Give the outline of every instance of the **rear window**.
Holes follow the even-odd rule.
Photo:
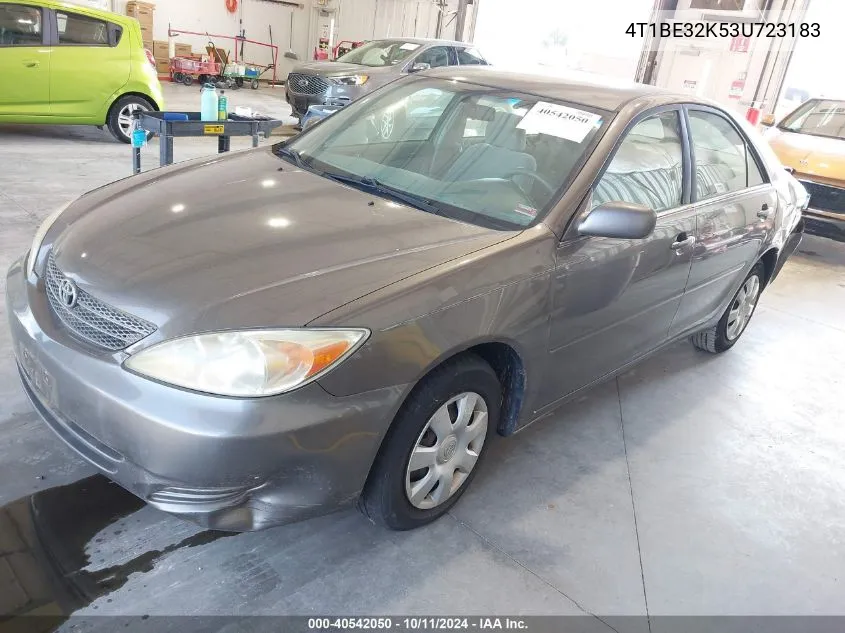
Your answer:
[[[109,46],[109,38],[108,23],[104,21],[79,14],[57,11],[59,44],[66,45],[97,46]]]

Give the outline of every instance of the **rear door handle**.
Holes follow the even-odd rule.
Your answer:
[[[758,218],[765,220],[771,218],[772,211],[767,203],[763,203],[762,207],[757,213]]]
[[[34,68],[40,66],[40,62],[36,60],[27,60],[23,62],[26,67],[30,68]]]
[[[672,250],[681,250],[687,247],[692,245],[695,241],[695,236],[688,236],[684,233],[681,233],[671,245]]]

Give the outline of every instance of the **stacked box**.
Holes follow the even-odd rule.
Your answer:
[[[150,50],[154,49],[153,34],[153,19],[155,7],[153,3],[146,2],[139,0],[131,0],[127,3],[126,10],[126,14],[137,19],[140,25],[144,47]]]
[[[169,43],[166,41],[154,41],[152,50],[154,57],[157,61],[169,61],[170,58],[169,53]]]
[[[181,44],[177,43],[175,47],[175,55],[178,57],[191,57],[193,53],[191,45],[187,44]]]

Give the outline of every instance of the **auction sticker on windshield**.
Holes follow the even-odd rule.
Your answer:
[[[420,44],[407,42],[401,45],[400,48],[402,50],[406,50],[411,51],[415,50],[420,47]]]
[[[601,122],[601,116],[585,111],[561,105],[540,101],[532,107],[517,126],[530,134],[542,133],[573,141],[578,143],[582,142],[589,132],[597,127]]]

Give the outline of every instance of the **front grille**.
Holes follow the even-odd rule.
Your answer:
[[[327,92],[330,83],[322,77],[297,73],[290,73],[288,77],[287,84],[292,93],[302,95],[321,95]]]
[[[154,333],[156,327],[152,324],[108,305],[82,290],[77,288],[77,301],[75,306],[69,308],[60,299],[59,284],[66,278],[56,264],[52,252],[47,261],[46,285],[49,302],[55,314],[72,334],[85,341],[106,349],[115,351],[123,349]]]

